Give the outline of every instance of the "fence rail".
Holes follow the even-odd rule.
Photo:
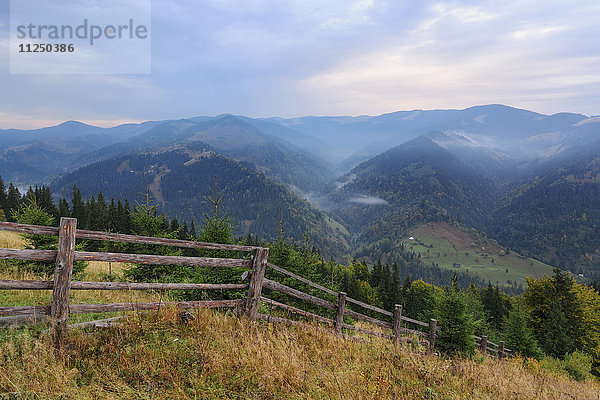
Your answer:
[[[391,339],[394,343],[409,342],[427,345],[429,352],[433,352],[437,335],[437,320],[431,319],[429,323],[402,316],[402,306],[397,304],[393,313],[346,296],[268,262],[269,249],[255,246],[229,245],[81,230],[76,229],[77,220],[73,218],[61,218],[60,227],[51,227],[4,222],[0,222],[0,229],[20,233],[58,236],[58,250],[40,250],[0,248],[0,259],[55,261],[54,281],[0,280],[0,290],[52,290],[52,301],[50,305],[30,306],[0,307],[0,327],[8,321],[19,320],[31,317],[34,321],[50,315],[50,337],[57,351],[63,351],[65,343],[69,314],[154,310],[169,306],[183,308],[236,308],[236,314],[244,313],[252,320],[262,320],[299,326],[318,327],[303,322],[259,312],[259,303],[265,304],[328,326],[318,329],[334,329],[336,333],[345,337],[344,330]],[[74,261],[99,261],[170,265],[201,266],[219,268],[245,268],[250,269],[243,275],[244,284],[142,283],[120,282],[85,282],[72,280],[72,269]],[[70,290],[247,290],[246,298],[235,300],[214,300],[166,302],[94,304],[70,304]],[[169,256],[138,254],[74,251],[76,239],[127,242],[212,250],[225,250],[254,253],[251,259]],[[329,295],[337,297],[337,304],[290,287],[265,277],[267,267],[304,283]],[[284,294],[307,303],[335,312],[335,320],[262,296],[263,289]],[[500,359],[511,351],[502,343],[496,345],[484,337],[477,337],[482,352],[497,352]],[[392,322],[384,321],[346,307],[346,302],[392,318]],[[362,320],[383,330],[383,332],[343,323],[344,315],[357,320]],[[403,326],[403,322],[418,325],[416,330]],[[424,327],[429,329],[426,333],[417,329]]]

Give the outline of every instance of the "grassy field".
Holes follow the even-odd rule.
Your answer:
[[[536,361],[517,359],[502,361],[478,356],[473,359],[457,359],[425,354],[422,348],[408,346],[396,348],[388,340],[376,339],[366,342],[342,339],[318,329],[292,328],[263,323],[257,323],[225,313],[200,309],[191,322],[179,322],[176,310],[164,309],[159,312],[132,315],[120,326],[91,333],[78,330],[71,331],[69,353],[63,358],[56,357],[48,346],[46,336],[34,337],[28,329],[0,330],[0,395],[12,395],[16,398],[107,399],[447,399],[600,399],[600,386],[596,381],[576,382],[544,369]]]
[[[506,253],[506,249],[494,242],[481,237],[481,235],[473,231],[451,225],[445,222],[435,222],[426,224],[410,231],[408,236],[404,239],[406,248],[421,255],[422,260],[428,265],[434,263],[441,268],[476,273],[484,279],[500,286],[512,286],[516,283],[526,285],[525,278],[531,276],[540,277],[545,274],[552,275],[552,267],[539,261],[524,257],[513,251]]]
[[[235,316],[229,311],[196,310],[191,320],[181,321],[175,308],[163,308],[159,311],[130,313],[121,325],[99,330],[70,330],[66,355],[56,356],[50,347],[48,337],[41,332],[48,324],[13,328],[0,328],[0,398],[29,399],[301,399],[564,399],[600,399],[600,386],[597,381],[575,382],[563,375],[547,370],[539,362],[517,358],[502,362],[481,356],[465,359],[428,355],[423,347],[406,346],[395,348],[388,339],[345,340],[324,329],[294,328],[254,322]],[[92,303],[160,300],[158,293],[111,291],[73,291],[71,301]],[[0,291],[0,306],[49,304],[49,291]],[[108,280],[108,264],[93,262],[78,279],[93,280]],[[39,279],[30,274],[20,272],[2,263],[0,279]],[[71,322],[103,318],[106,314],[72,316]],[[0,241],[12,242],[14,248],[22,244],[17,236],[0,236]],[[117,263],[112,272],[118,276],[125,266]]]

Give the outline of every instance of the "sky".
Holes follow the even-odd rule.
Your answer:
[[[101,126],[112,126],[123,123],[229,113],[256,117],[320,115],[374,115],[401,110],[428,109],[460,109],[476,105],[499,103],[547,114],[566,112],[600,115],[600,2],[595,0],[492,1],[334,0],[241,0],[153,0],[151,4],[151,74],[72,74],[10,74],[9,47],[10,14],[9,1],[1,0],[0,5],[0,129],[15,128],[26,129],[54,125],[67,120],[77,120]]]

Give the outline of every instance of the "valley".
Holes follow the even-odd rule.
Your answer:
[[[346,117],[257,118],[229,115],[148,122],[100,128],[71,121],[58,126],[30,131],[0,130],[0,174],[5,181],[24,187],[31,184],[49,184],[55,196],[69,199],[75,184],[85,198],[102,195],[135,204],[142,199],[147,184],[160,210],[172,218],[198,222],[210,208],[205,198],[213,193],[216,177],[218,194],[223,197],[225,210],[234,222],[236,235],[255,234],[262,240],[274,240],[280,235],[277,219],[283,215],[286,239],[298,245],[306,244],[305,237],[328,258],[332,257],[348,263],[354,257],[373,265],[378,259],[389,263],[400,262],[406,250],[420,255],[423,266],[434,265],[445,270],[466,272],[503,287],[523,285],[525,276],[541,276],[555,266],[593,280],[600,280],[600,212],[599,193],[600,120],[583,115],[564,113],[545,115],[501,105],[487,105],[458,110],[409,110],[375,116]],[[414,243],[405,242],[410,235],[416,238]],[[485,237],[485,244],[475,239]]]

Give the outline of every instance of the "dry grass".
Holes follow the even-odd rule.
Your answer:
[[[24,244],[24,240],[22,238],[18,233],[5,231],[0,231],[0,248],[23,248]]]
[[[294,399],[546,399],[600,399],[600,386],[595,382],[574,382],[541,369],[537,363],[518,359],[502,362],[491,359],[466,360],[441,358],[424,354],[422,348],[402,347],[395,350],[389,341],[376,339],[366,343],[342,339],[318,329],[305,329],[254,323],[232,315],[199,309],[194,320],[188,323],[178,322],[176,310],[166,309],[161,311],[130,316],[124,325],[90,335],[80,331],[71,333],[72,346],[67,357],[60,361],[47,346],[45,338],[33,339],[19,330],[4,338],[0,352],[0,393],[35,395],[39,398],[113,398]]]
[[[422,347],[405,346],[395,349],[389,340],[371,338],[366,341],[344,340],[323,329],[297,328],[252,322],[232,314],[199,309],[190,323],[179,322],[177,310],[169,308],[153,312],[130,314],[123,325],[92,333],[79,330],[70,331],[68,354],[61,358],[55,356],[39,326],[15,329],[0,329],[0,398],[116,399],[192,398],[215,399],[511,399],[600,399],[600,386],[596,381],[576,382],[542,369],[537,362],[519,359],[501,362],[481,357],[472,360],[448,359],[425,354]],[[144,302],[161,300],[159,293],[132,291],[72,291],[72,303]],[[0,305],[49,304],[50,291],[0,291]],[[108,264],[91,262],[81,280],[107,280]],[[0,275],[0,279],[38,279],[31,274],[8,271]],[[0,235],[0,240],[13,241],[6,247],[18,247],[18,237]],[[107,316],[100,314],[71,318],[72,322]],[[121,275],[124,265],[113,263],[113,273]]]

